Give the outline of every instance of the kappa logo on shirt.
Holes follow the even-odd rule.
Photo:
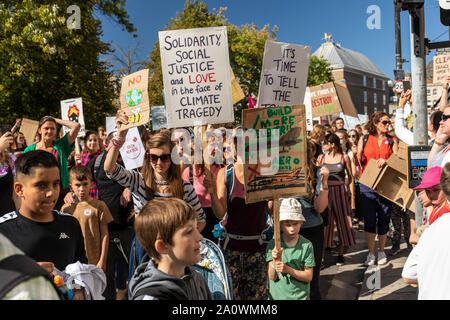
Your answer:
[[[63,232],[62,231],[59,237],[59,239],[70,239],[70,237]]]

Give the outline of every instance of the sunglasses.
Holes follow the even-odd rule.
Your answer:
[[[167,162],[171,161],[171,155],[169,154],[164,154],[159,156],[154,154],[149,154],[149,157],[151,162],[156,164],[158,161],[158,159],[161,159],[162,162]]]
[[[442,114],[442,116],[441,120],[444,122],[448,119],[450,118],[450,115],[448,115]]]
[[[387,125],[391,123],[390,121],[382,121],[381,123],[386,126]]]
[[[356,135],[349,135],[350,138],[356,138]]]

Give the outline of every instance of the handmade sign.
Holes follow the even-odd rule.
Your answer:
[[[342,111],[339,115],[344,121],[344,128],[348,131],[355,128],[357,124],[361,125],[359,117],[347,116]]]
[[[26,143],[28,146],[33,144],[35,141],[35,137],[37,133],[39,125],[39,122],[37,121],[24,118],[22,121],[21,125],[20,130],[24,135]]]
[[[345,115],[357,118],[358,116],[356,109],[354,105],[349,91],[347,86],[344,82],[340,81],[339,81],[334,82],[334,83],[337,95],[339,99],[341,105],[342,111]]]
[[[245,97],[244,93],[237,80],[232,69],[230,68],[231,83],[232,89],[233,104],[235,104],[245,98]]]
[[[124,77],[122,80],[120,99],[121,109],[125,111],[128,117],[129,124],[122,126],[122,129],[127,129],[143,125],[149,122],[150,113],[150,109],[148,93],[148,69],[144,69]]]
[[[152,125],[152,129],[155,130],[159,130],[163,128],[167,128],[167,117],[166,110],[165,106],[153,106],[152,108],[151,106]]]
[[[164,86],[164,94],[169,128],[183,127],[233,122],[234,118],[233,101],[231,85],[227,27],[213,27],[207,28],[175,30],[159,32],[159,38]]]
[[[291,105],[299,105],[304,103],[305,90],[307,81],[311,47],[278,42],[267,40],[265,44],[265,48],[257,104],[258,107],[267,107]]]
[[[330,82],[322,85],[310,87],[311,102],[312,110],[312,115],[315,119],[315,117],[326,116],[342,112],[342,107],[340,101],[338,97],[334,83]]]
[[[140,136],[139,131],[137,127],[134,127],[127,131],[126,141],[120,150],[121,155],[126,169],[130,170],[142,167],[144,161],[145,153],[145,149]]]
[[[59,102],[61,103],[61,108],[62,120],[68,120],[72,121],[77,122],[82,126],[79,132],[77,137],[85,137],[85,124],[84,120],[83,109],[82,98],[73,98],[75,99],[70,99]],[[70,129],[64,126],[63,125],[64,134],[70,133]]]
[[[433,61],[433,83],[440,83],[444,80],[446,76],[450,76],[450,53],[446,53],[448,54],[434,56]]]
[[[245,197],[246,203],[250,203],[273,199],[275,194],[279,197],[297,196],[306,194],[307,189],[305,184],[307,151],[306,132],[305,109],[304,105],[270,108],[259,108],[243,110],[243,127],[245,135],[249,137],[249,141],[244,143],[245,147],[246,161],[244,165],[245,191]]]

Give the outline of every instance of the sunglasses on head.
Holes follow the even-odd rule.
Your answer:
[[[169,154],[164,154],[159,156],[154,154],[149,154],[149,158],[152,163],[157,163],[159,158],[163,162],[167,162],[171,161],[171,155]]]
[[[448,115],[442,114],[442,116],[441,120],[445,122],[446,120],[450,118],[450,115]]]

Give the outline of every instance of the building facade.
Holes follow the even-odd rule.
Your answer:
[[[341,81],[346,83],[358,114],[362,114],[369,115],[377,111],[389,112],[390,89],[388,85],[389,77],[385,74],[377,67],[364,55],[355,51],[345,48],[333,42],[324,42],[313,54],[313,55],[328,61],[331,65],[334,81]]]

